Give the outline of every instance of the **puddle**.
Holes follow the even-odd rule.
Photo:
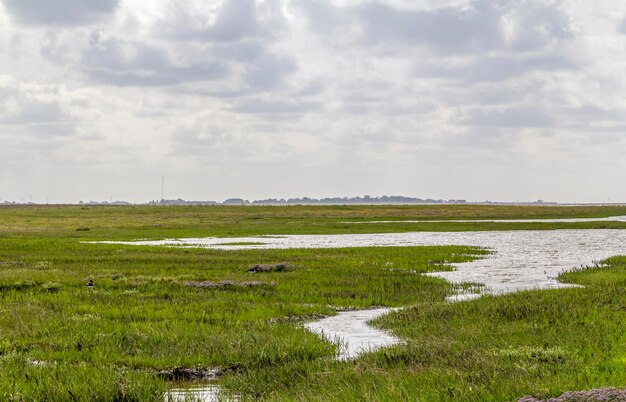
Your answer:
[[[169,390],[164,397],[164,402],[231,402],[238,401],[241,399],[236,396],[225,395],[222,390],[218,385],[205,385],[200,387],[182,388],[177,388]]]
[[[386,346],[390,346],[399,342],[398,338],[394,337],[383,331],[369,326],[367,322],[397,309],[381,308],[382,309],[361,310],[341,312],[334,316],[325,318],[312,322],[307,323],[303,326],[313,332],[330,341],[339,345],[339,349],[337,357],[338,360],[348,360],[353,359],[363,354]]]

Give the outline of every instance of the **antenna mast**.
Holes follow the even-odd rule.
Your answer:
[[[162,198],[160,199],[164,200],[164,187],[165,179],[162,175]]]

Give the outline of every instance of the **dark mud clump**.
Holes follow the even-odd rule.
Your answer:
[[[171,369],[161,370],[157,372],[157,375],[167,380],[172,381],[195,380],[209,380],[217,378],[223,374],[223,370],[219,367],[215,368],[188,368],[179,367]]]
[[[583,391],[573,391],[567,392],[556,398],[542,399],[539,397],[527,396],[517,399],[517,402],[595,402],[599,401],[614,402],[626,402],[626,388],[618,389],[611,387],[607,388],[599,388]]]
[[[278,272],[283,272],[288,270],[292,268],[291,264],[283,263],[278,263],[276,264],[257,264],[250,267],[246,272],[253,273]]]
[[[189,281],[183,282],[183,285],[191,287],[213,289],[238,288],[243,288],[261,286],[274,286],[277,284],[274,282],[248,281],[243,281],[239,282],[226,280],[224,281],[215,282],[209,281]]]

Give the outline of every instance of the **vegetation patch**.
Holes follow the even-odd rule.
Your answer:
[[[571,353],[560,347],[546,347],[520,346],[522,347],[517,347],[502,349],[497,349],[491,352],[496,356],[499,356],[511,360],[518,360],[543,363],[559,363],[564,362],[566,358],[572,355]]]
[[[55,293],[59,291],[62,285],[58,283],[54,282],[46,282],[46,283],[42,285],[42,289],[47,292],[51,293]]]
[[[274,264],[256,264],[251,266],[247,271],[249,273],[258,273],[277,272],[281,272],[286,271],[292,269],[292,265],[285,263],[278,263]]]
[[[234,288],[244,288],[260,286],[274,286],[277,284],[273,282],[249,281],[242,281],[238,282],[234,281],[221,281],[217,282],[205,281],[199,282],[187,281],[182,284],[186,286],[198,288],[217,289]]]
[[[193,368],[177,367],[172,369],[159,370],[156,374],[161,377],[169,381],[180,381],[203,380],[213,380],[223,375],[224,371],[220,367],[212,368]]]
[[[612,387],[600,388],[582,391],[573,391],[567,392],[555,398],[543,399],[539,397],[527,396],[517,399],[517,402],[626,402],[626,388],[619,389]]]
[[[39,286],[39,283],[29,280],[19,280],[11,283],[0,283],[0,292],[13,291],[22,291],[34,288]]]

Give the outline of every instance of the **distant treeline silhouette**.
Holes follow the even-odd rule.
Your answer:
[[[271,198],[251,201],[240,198],[229,198],[220,203],[215,201],[189,201],[181,199],[171,200],[154,200],[149,202],[150,205],[254,205],[299,205],[318,204],[323,205],[366,204],[463,204],[467,201],[463,199],[452,199],[448,200],[427,198],[427,199],[403,196],[387,196],[373,197],[366,195],[362,197],[344,197],[312,198],[306,197],[281,199]]]

